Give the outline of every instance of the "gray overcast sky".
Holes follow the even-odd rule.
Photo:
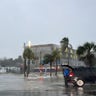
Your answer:
[[[64,37],[68,37],[70,42],[73,46],[73,48],[77,48],[78,46],[83,44],[83,43],[88,41],[89,42],[93,41],[94,43],[96,40],[96,0],[0,0],[0,58],[6,57],[9,58],[16,58],[20,55],[22,55],[23,47],[23,43],[25,42],[26,44],[29,40],[31,41],[33,45],[42,44],[46,44],[50,43],[59,44],[60,40]]]

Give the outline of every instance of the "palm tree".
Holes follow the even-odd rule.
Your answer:
[[[77,49],[77,54],[79,58],[79,60],[81,60],[85,62],[85,64],[91,67],[94,65],[93,61],[95,58],[94,54],[92,53],[96,52],[96,45],[93,43],[86,42],[83,46],[79,46]]]
[[[57,76],[57,60],[60,60],[60,51],[57,49],[53,51],[52,54],[53,58],[56,63],[56,71],[55,75]]]
[[[61,46],[62,53],[63,55],[66,49],[67,47],[68,49],[69,39],[66,37],[65,37],[59,42],[62,44]]]
[[[69,43],[69,39],[66,37],[65,37],[60,41],[61,45],[61,48],[62,56],[65,57],[64,55],[66,54],[65,50],[68,49],[68,53],[67,51],[68,57],[67,56],[68,61],[67,63],[68,63],[69,66],[69,59],[70,53],[70,49],[72,49],[72,45]]]
[[[30,72],[30,59],[31,61],[34,57],[34,55],[31,49],[32,48],[26,47],[24,50],[23,54],[24,62],[24,76],[26,76],[26,71],[27,73],[27,78]],[[28,64],[26,64],[26,60],[28,60]]]
[[[54,60],[53,56],[51,55],[53,54],[46,54],[44,57],[44,64],[46,64],[50,63],[50,76],[52,76],[52,71],[51,73],[52,68],[52,64]]]

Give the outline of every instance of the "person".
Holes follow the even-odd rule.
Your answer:
[[[68,87],[68,80],[70,72],[70,70],[71,69],[67,68],[63,70],[63,73],[65,81],[65,87]]]

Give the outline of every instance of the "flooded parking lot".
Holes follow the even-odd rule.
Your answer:
[[[24,78],[23,75],[9,74],[0,74],[0,96],[96,96],[96,85],[92,84],[87,84],[83,87],[74,87],[71,85],[70,84],[68,88],[65,88],[64,83],[62,78],[58,78],[54,77],[51,78],[47,76],[45,79],[43,76],[31,75],[32,76],[28,78]]]

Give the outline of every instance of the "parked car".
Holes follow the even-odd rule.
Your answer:
[[[73,73],[74,71],[75,77],[77,77],[81,79],[86,83],[95,83],[96,81],[96,68],[92,67],[80,67],[78,68],[74,68]]]
[[[84,86],[85,83],[95,83],[96,81],[96,68],[90,67],[84,67],[72,68],[72,67],[68,65],[64,65],[62,66],[64,70],[65,67],[71,68],[72,70],[72,71],[69,75],[68,82],[70,82],[74,84],[74,86],[79,86],[80,87]]]

